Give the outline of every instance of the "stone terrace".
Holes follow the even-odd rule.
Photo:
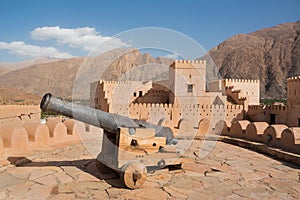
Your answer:
[[[217,142],[212,151],[204,158],[199,158],[199,148],[203,141],[196,140],[186,153],[194,159],[193,163],[185,164],[183,170],[179,170],[169,171],[165,169],[152,173],[148,173],[147,180],[141,189],[133,190],[122,188],[118,178],[116,174],[110,170],[104,169],[100,171],[95,166],[93,158],[81,144],[75,144],[68,146],[45,152],[36,152],[32,155],[25,158],[7,158],[12,163],[0,168],[0,199],[93,199],[269,199],[300,199],[300,172],[299,167],[278,161],[258,153],[222,142]],[[208,146],[215,143],[208,141]],[[189,141],[180,141],[181,144]]]

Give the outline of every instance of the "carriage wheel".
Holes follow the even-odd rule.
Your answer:
[[[140,162],[130,162],[126,164],[121,168],[121,175],[120,177],[123,184],[127,187],[131,189],[134,189],[139,188],[142,186],[146,179],[147,175],[147,170],[145,166]]]

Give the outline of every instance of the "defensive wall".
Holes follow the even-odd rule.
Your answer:
[[[221,135],[229,136],[235,138],[243,139],[254,142],[258,143],[262,143],[270,147],[275,148],[281,149],[293,153],[300,154],[300,127],[288,127],[282,124],[269,125],[268,123],[264,122],[251,122],[247,120],[243,120],[239,121],[236,121],[229,125],[223,122],[224,127]]]
[[[290,127],[300,127],[300,77],[293,77],[287,79],[287,88],[288,94],[287,101],[287,105],[272,105],[268,106],[254,105],[249,105],[248,110],[247,114],[250,120],[255,121],[266,122],[270,124],[284,124]]]
[[[70,142],[74,142],[79,141],[78,130],[77,126],[74,120],[65,120],[61,118],[48,118],[45,124],[41,124],[41,109],[37,106],[6,105],[4,106],[0,106],[0,156],[10,155],[23,155],[33,151],[38,150],[49,149],[50,147],[65,144],[70,144]]]

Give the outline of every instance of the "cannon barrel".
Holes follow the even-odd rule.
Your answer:
[[[174,138],[172,130],[169,128],[156,125],[140,120],[133,119],[115,114],[109,113],[86,106],[81,105],[70,102],[65,101],[60,98],[52,96],[52,94],[48,93],[44,95],[40,104],[41,111],[50,111],[84,122],[88,124],[96,126],[113,133],[116,133],[120,127],[136,128],[141,127],[147,128],[151,128],[155,129],[156,137],[166,137],[167,144],[176,144],[178,141]]]

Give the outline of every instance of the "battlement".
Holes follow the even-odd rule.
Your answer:
[[[261,110],[265,108],[265,106],[261,105],[249,105],[248,108],[248,110]]]
[[[287,79],[287,82],[295,82],[300,81],[300,76],[296,76],[298,77],[291,77]]]
[[[249,79],[225,79],[225,82],[228,83],[259,83],[259,82],[258,78],[257,80]]]
[[[144,108],[163,108],[165,109],[169,108],[173,108],[173,104],[167,104],[159,103],[161,104],[147,103],[132,103],[128,106],[131,108],[139,108],[143,107]]]
[[[279,110],[277,111],[283,110],[283,111],[287,110],[287,107],[283,105],[270,105],[266,106],[260,105],[250,105],[248,108],[248,110],[271,110],[275,111]]]
[[[238,110],[242,109],[242,106],[240,105],[221,105],[203,104],[186,104],[178,106],[174,106],[174,104],[157,104],[151,103],[153,104],[147,103],[132,103],[128,106],[131,108],[151,108],[155,109],[156,108],[171,109],[175,108],[176,109],[182,109],[201,110],[219,110],[219,109],[223,110],[227,109],[232,110]]]
[[[287,110],[286,106],[282,105],[270,105],[265,107],[267,108],[265,109],[272,110],[283,110],[283,111]]]
[[[198,64],[206,64],[206,60],[175,60],[174,62],[179,64],[182,63]]]
[[[140,81],[110,81],[102,80],[102,79],[97,82],[100,84],[104,84],[119,85],[131,85],[135,83],[140,83]]]

